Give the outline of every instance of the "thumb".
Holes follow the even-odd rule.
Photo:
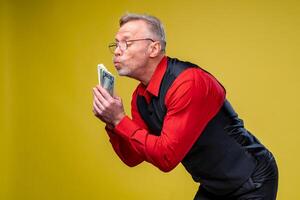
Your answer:
[[[117,96],[115,96],[115,99],[121,102],[122,102],[122,101],[121,97]]]

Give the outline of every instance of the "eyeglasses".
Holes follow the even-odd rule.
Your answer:
[[[144,38],[142,39],[137,39],[122,41],[110,43],[109,46],[108,46],[111,52],[114,53],[117,47],[119,47],[119,49],[123,52],[134,42],[138,41],[149,40],[153,42],[156,42],[153,39],[149,38]]]

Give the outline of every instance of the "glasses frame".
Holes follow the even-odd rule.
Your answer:
[[[152,42],[154,42],[156,41],[150,38],[142,38],[140,39],[136,39],[121,41],[110,43],[108,46],[111,52],[114,53],[116,49],[116,48],[120,47],[119,48],[122,52],[126,51],[131,44],[129,44],[127,43],[139,41],[148,40]]]

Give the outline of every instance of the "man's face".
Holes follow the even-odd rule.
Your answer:
[[[150,40],[139,40],[141,41],[127,42],[127,50],[121,50],[118,46],[114,52],[114,57],[113,59],[115,67],[121,76],[128,76],[137,79],[143,74],[149,60],[149,51],[148,47],[151,42]],[[135,21],[130,21],[126,23],[120,28],[115,37],[116,42],[121,42],[125,41],[138,39],[151,38],[151,34],[149,30],[148,26],[144,21],[140,20],[133,20]]]

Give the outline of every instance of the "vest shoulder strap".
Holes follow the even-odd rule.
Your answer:
[[[137,96],[137,106],[140,114],[142,118],[146,123],[153,134],[160,135],[162,128],[163,121],[167,111],[165,104],[165,97],[168,90],[177,77],[186,69],[192,67],[198,67],[198,66],[189,62],[184,62],[179,60],[175,58],[169,58],[168,56],[167,68],[160,85],[159,93],[158,97],[153,97],[149,105],[146,101],[142,96]]]

